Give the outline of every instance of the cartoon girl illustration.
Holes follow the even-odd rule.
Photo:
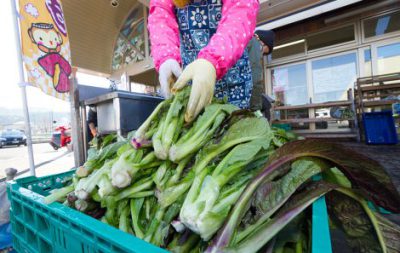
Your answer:
[[[63,41],[60,33],[56,30],[52,24],[44,23],[32,23],[30,28],[28,29],[28,33],[33,43],[34,43],[38,46],[39,50],[45,53],[42,57],[38,58],[38,63],[50,77],[52,77],[54,87],[56,91],[60,93],[64,93],[69,91],[69,80],[68,78],[71,73],[71,67],[68,61],[60,54],[61,48]]]

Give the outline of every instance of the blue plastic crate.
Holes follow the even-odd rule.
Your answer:
[[[129,234],[101,222],[87,215],[56,202],[49,205],[43,203],[43,198],[53,189],[62,187],[65,179],[70,177],[74,171],[59,174],[47,176],[39,178],[33,177],[22,178],[8,183],[7,187],[9,200],[11,204],[10,219],[12,227],[13,247],[20,253],[130,253],[166,253],[169,252],[139,239]]]
[[[397,144],[398,140],[395,126],[394,119],[392,115],[392,111],[384,111],[380,112],[363,113],[363,122],[365,135],[365,139],[367,144]]]

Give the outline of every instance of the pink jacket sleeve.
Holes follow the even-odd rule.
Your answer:
[[[157,72],[161,64],[165,61],[169,59],[174,59],[181,64],[179,31],[175,11],[172,0],[150,0],[150,6],[148,22],[148,29],[150,34],[151,50],[151,55],[153,59]]]
[[[259,7],[259,0],[223,0],[222,17],[220,21],[216,32],[209,41],[208,45],[201,50],[198,56],[211,62],[216,68],[218,79],[222,78],[226,73],[239,59],[242,55],[248,43],[253,35],[256,24],[256,18]]]
[[[226,73],[237,61],[242,55],[254,32],[259,5],[259,0],[224,0],[222,11],[222,18],[219,23],[217,30],[210,40],[208,45],[200,51],[198,58],[202,58],[211,62],[216,68],[218,79],[222,78]],[[180,50],[179,31],[173,4],[171,0],[151,0],[150,5],[150,13],[148,22],[152,51],[152,55],[156,69],[158,70],[161,64],[168,59],[174,59],[181,63]]]

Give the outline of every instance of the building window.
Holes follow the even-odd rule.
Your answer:
[[[364,76],[371,76],[372,74],[372,62],[371,49],[365,49],[364,52],[364,65],[363,63],[364,71]]]
[[[380,36],[397,31],[400,31],[400,11],[398,11],[385,15],[368,19],[363,21],[364,33],[365,38],[370,38],[376,36]]]
[[[313,35],[307,37],[307,49],[310,50],[320,49],[321,48],[335,45],[347,42],[350,42],[355,40],[355,36],[354,25],[352,24],[347,26],[332,30],[327,31]]]
[[[312,80],[314,92],[313,97],[313,103],[319,103],[331,101],[347,100],[347,89],[352,88],[357,77],[357,53],[351,53],[343,55],[337,56],[311,61],[312,69]]]
[[[301,63],[303,64],[299,64],[272,69],[272,78],[273,90],[275,98],[277,104],[284,105],[295,105],[306,104],[308,101],[307,79],[306,68],[306,63]]]
[[[118,36],[115,44],[112,65],[112,70],[114,71],[120,69],[124,66],[132,62],[136,62],[144,60],[145,54],[144,15],[143,6],[139,5],[138,7],[133,9],[133,10],[125,21],[122,27]]]
[[[277,59],[290,56],[301,54],[305,54],[305,40],[303,39],[301,40],[293,41],[283,44],[275,46],[273,51],[271,55],[271,59]]]
[[[391,73],[400,72],[400,43],[393,43],[395,44],[391,44],[377,47],[377,70],[378,74],[387,74]]]

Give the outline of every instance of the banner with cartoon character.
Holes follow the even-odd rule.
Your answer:
[[[27,71],[28,80],[31,85],[39,88],[47,94],[64,100],[68,100],[70,86],[69,77],[72,71],[70,62],[70,50],[69,43],[65,21],[60,0],[19,0],[22,49],[24,64]]]

